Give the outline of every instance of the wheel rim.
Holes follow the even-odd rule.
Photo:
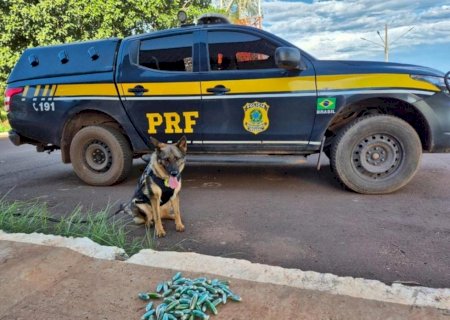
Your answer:
[[[397,171],[401,164],[403,159],[403,150],[398,140],[390,135],[382,134],[374,134],[363,139],[357,144],[355,146],[352,153],[352,164],[358,173],[364,177],[376,180],[390,177]]]
[[[102,173],[107,171],[110,169],[112,162],[112,154],[109,146],[102,142],[98,140],[94,140],[87,144],[85,150],[85,161],[89,168],[90,169],[95,172],[100,172]]]

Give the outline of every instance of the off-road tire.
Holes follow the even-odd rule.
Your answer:
[[[100,186],[109,186],[123,181],[128,175],[131,169],[132,164],[133,154],[129,143],[122,133],[116,129],[111,127],[98,125],[100,126],[89,126],[82,129],[76,133],[71,143],[70,150],[70,155],[73,168],[78,177],[89,185]]]
[[[387,115],[371,115],[357,119],[346,126],[337,134],[331,148],[331,167],[339,182],[353,191],[364,194],[384,194],[393,192],[405,186],[413,177],[417,171],[420,163],[422,150],[420,138],[414,129],[405,121],[396,117]]]

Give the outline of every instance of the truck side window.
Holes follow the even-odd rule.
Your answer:
[[[219,31],[212,31],[208,33],[208,44],[210,68],[211,71],[220,70],[244,70],[267,69],[276,68],[274,56],[277,46],[265,39],[251,34],[237,32]]]
[[[192,52],[193,40],[192,33],[186,34],[156,38],[141,41],[139,55],[139,65],[152,69],[164,71],[187,72],[192,72],[193,68]]]

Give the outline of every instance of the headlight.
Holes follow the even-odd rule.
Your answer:
[[[444,79],[444,77],[429,76],[419,75],[411,75],[411,78],[416,79],[414,80],[424,81],[434,85],[447,94],[449,94],[449,90],[446,85]]]

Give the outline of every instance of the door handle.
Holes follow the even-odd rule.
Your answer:
[[[142,94],[149,91],[149,90],[145,88],[141,85],[137,85],[133,88],[128,89],[128,93],[129,92],[133,93],[138,96],[144,95]]]
[[[207,88],[207,92],[210,93],[212,93],[216,95],[223,95],[228,92],[230,91],[230,89],[225,87],[226,86],[220,85],[218,85],[212,88]]]

